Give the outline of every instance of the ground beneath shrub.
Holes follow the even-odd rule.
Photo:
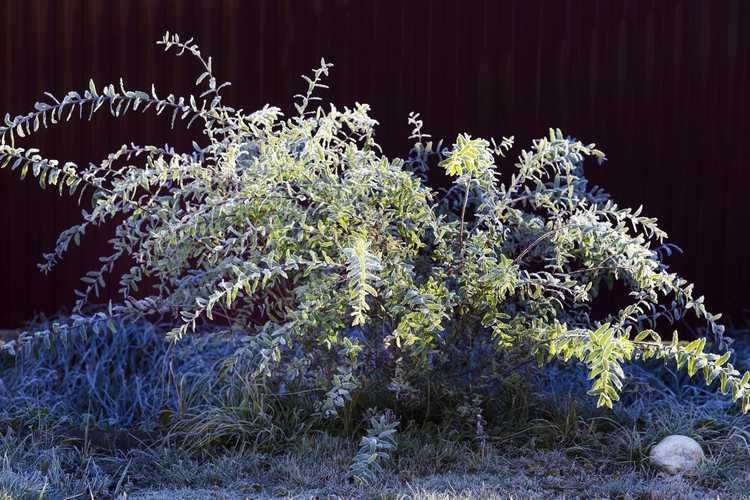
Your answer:
[[[280,455],[226,455],[201,463],[179,456],[165,456],[157,460],[150,479],[161,483],[148,488],[125,488],[129,498],[148,500],[184,499],[307,498],[407,498],[414,499],[493,498],[511,499],[544,498],[693,499],[718,498],[748,498],[750,478],[745,467],[731,471],[731,479],[723,482],[716,466],[726,466],[725,457],[711,455],[693,477],[666,476],[644,464],[618,463],[615,457],[603,460],[601,455],[608,450],[589,450],[573,447],[545,450],[488,443],[483,447],[468,447],[463,443],[417,434],[406,436],[400,441],[401,451],[373,484],[353,484],[345,478],[355,448],[349,440],[322,434],[303,439],[292,450]],[[134,463],[133,475],[142,477],[139,464]]]
[[[740,438],[735,448],[726,440],[722,451],[710,452],[704,465],[691,477],[667,476],[657,472],[645,462],[623,460],[609,447],[588,448],[577,445],[546,449],[495,443],[478,446],[459,441],[416,433],[403,436],[399,443],[399,451],[372,484],[354,484],[347,479],[348,469],[357,447],[350,439],[322,434],[304,437],[282,454],[228,452],[200,459],[171,448],[146,448],[123,453],[92,452],[85,457],[63,447],[34,448],[31,439],[18,440],[12,450],[8,435],[0,436],[4,450],[0,450],[0,500],[22,499],[105,498],[151,500],[245,499],[249,498],[434,499],[470,498],[507,499],[557,499],[596,498],[660,500],[675,499],[733,499],[750,498],[750,472]]]
[[[100,498],[134,499],[357,498],[428,499],[461,498],[545,499],[549,498],[680,499],[750,499],[750,415],[741,415],[730,401],[687,379],[668,367],[631,366],[622,399],[612,410],[597,409],[587,393],[586,371],[552,365],[537,374],[514,379],[513,392],[492,396],[508,398],[506,409],[493,415],[495,424],[479,435],[472,416],[465,428],[404,420],[397,431],[397,450],[371,484],[352,484],[347,478],[363,429],[353,435],[328,434],[338,429],[322,425],[302,433],[292,418],[284,431],[257,443],[251,423],[232,412],[233,406],[209,407],[220,417],[201,421],[212,424],[175,439],[173,435],[115,431],[81,425],[84,416],[72,404],[59,410],[61,385],[43,385],[50,377],[27,377],[33,367],[39,375],[56,371],[43,364],[27,367],[20,378],[0,378],[0,500]],[[707,458],[691,478],[664,476],[652,467],[647,456],[652,446],[669,434],[683,434],[698,440]],[[189,361],[196,371],[205,370],[199,360],[219,358],[223,351],[198,346]],[[220,436],[236,436],[245,450],[227,449],[224,444],[201,439],[210,432]],[[738,368],[750,368],[750,344],[735,343]],[[126,359],[130,348],[112,340],[106,359]],[[97,384],[90,395],[107,394],[107,388],[122,389],[123,383],[114,376],[107,385]],[[123,338],[140,340],[156,334],[134,329]],[[88,380],[84,362],[77,358],[78,379]],[[276,450],[272,453],[256,453],[252,449]],[[132,341],[142,352],[144,343]]]
[[[128,498],[141,500],[196,499],[297,498],[407,498],[413,499],[492,498],[504,499],[559,498],[703,499],[708,498],[746,498],[750,480],[737,478],[732,485],[707,485],[709,470],[702,470],[694,477],[665,476],[647,468],[637,471],[634,467],[590,462],[584,457],[570,457],[570,451],[546,450],[502,449],[489,445],[483,450],[469,451],[450,441],[441,449],[440,442],[424,443],[420,446],[411,446],[377,482],[367,485],[351,484],[345,477],[353,449],[337,439],[323,436],[290,453],[274,457],[224,457],[200,466],[191,465],[188,470],[179,471],[171,467],[163,471],[165,481],[183,485],[167,488],[156,487],[129,491]],[[187,476],[190,486],[184,486]]]

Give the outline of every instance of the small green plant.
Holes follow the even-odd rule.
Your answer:
[[[359,449],[352,462],[349,469],[349,476],[351,480],[359,483],[368,484],[374,482],[383,471],[383,464],[391,459],[391,453],[397,446],[395,438],[399,422],[389,410],[381,414],[370,417],[367,435],[361,438]]]
[[[6,119],[0,130],[0,164],[85,201],[81,223],[62,232],[53,251],[44,255],[40,270],[48,272],[87,230],[107,224],[115,225],[110,254],[100,257],[101,265],[83,276],[71,328],[121,317],[172,315],[175,325],[168,336],[175,340],[211,322],[242,336],[243,346],[228,361],[246,367],[248,386],[269,388],[276,394],[304,394],[316,402],[318,415],[334,416],[360,395],[380,394],[410,409],[420,403],[429,415],[437,400],[459,400],[474,392],[487,391],[527,360],[575,359],[588,365],[592,393],[600,406],[611,407],[621,394],[624,362],[657,357],[718,383],[746,413],[750,407],[750,373],[741,374],[729,362],[730,352],[707,353],[705,337],[690,343],[662,342],[656,321],[677,322],[690,310],[703,319],[719,350],[727,348],[722,326],[685,280],[668,270],[663,261],[666,233],[640,211],[618,207],[600,187],[590,186],[584,174],[585,161],[606,159],[601,151],[555,130],[520,152],[513,168],[496,165],[514,145],[512,136],[495,142],[460,134],[453,146],[432,143],[417,114],[409,115],[415,146],[406,160],[385,157],[375,139],[375,122],[366,103],[344,108],[313,106],[332,65],[324,61],[307,80],[306,93],[295,96],[295,114],[285,117],[280,109],[268,105],[250,114],[225,105],[211,63],[192,42],[167,33],[159,44],[195,56],[202,69],[196,81],[200,94],[181,97],[126,89],[123,82],[56,97],[50,94],[28,114]],[[118,118],[130,112],[149,110],[202,126],[203,140],[186,153],[168,147],[124,145],[101,162],[84,167],[45,158],[36,149],[17,146],[16,141],[77,114],[89,117],[103,108]],[[616,280],[628,289],[631,303],[599,320],[592,318],[591,301]],[[92,306],[119,260],[128,257],[134,265],[116,280],[122,301],[97,312]],[[454,181],[444,194],[425,182],[427,169],[436,164]],[[33,338],[26,336],[4,347],[9,352]]]

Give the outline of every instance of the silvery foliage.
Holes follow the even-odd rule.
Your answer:
[[[115,224],[110,253],[100,258],[102,265],[83,276],[73,323],[105,322],[113,316],[173,315],[177,325],[169,336],[176,340],[207,322],[218,322],[244,336],[244,346],[236,355],[255,379],[282,393],[296,387],[318,394],[321,414],[335,415],[358,390],[388,388],[397,399],[419,399],[427,387],[455,387],[455,377],[493,377],[518,354],[532,354],[542,363],[555,357],[586,363],[598,405],[610,406],[620,396],[624,362],[654,357],[675,361],[692,375],[700,370],[709,384],[716,380],[746,412],[750,407],[750,373],[740,374],[728,361],[730,354],[704,353],[706,338],[689,343],[663,342],[654,328],[661,317],[675,323],[689,311],[704,319],[720,350],[727,346],[722,327],[687,282],[662,264],[665,233],[639,210],[623,209],[584,177],[584,159],[604,160],[603,152],[554,130],[520,153],[513,169],[495,166],[513,145],[512,136],[498,143],[461,134],[452,146],[432,143],[417,114],[410,115],[415,146],[407,160],[385,158],[375,140],[375,125],[366,103],[344,108],[314,106],[331,65],[323,61],[307,81],[307,93],[295,96],[295,114],[287,118],[273,105],[248,113],[222,104],[220,84],[196,45],[167,33],[160,45],[196,56],[203,70],[197,80],[199,96],[159,98],[153,87],[150,93],[109,85],[98,91],[92,81],[88,90],[37,103],[33,113],[6,119],[0,131],[0,164],[86,201],[81,223],[65,230],[39,267],[48,272],[87,229],[109,223]],[[202,126],[203,141],[186,154],[169,147],[124,145],[101,162],[84,167],[41,157],[38,150],[16,146],[16,140],[77,114],[90,117],[101,108],[118,117],[130,112],[150,110]],[[591,302],[605,283],[617,280],[627,286],[632,303],[597,322],[591,318]],[[118,261],[128,255],[135,264],[117,280],[121,302],[92,314],[88,308]],[[430,162],[435,161],[453,178],[452,188],[441,194],[424,182]],[[155,282],[151,289],[138,290],[146,276]],[[29,344],[35,335],[26,335],[18,343]]]

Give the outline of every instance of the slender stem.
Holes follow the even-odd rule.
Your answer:
[[[464,237],[465,215],[468,202],[469,195],[469,191],[470,181],[466,186],[464,195],[464,199],[461,214],[460,232],[459,241],[459,253],[462,254],[463,252]]]
[[[560,229],[556,229],[547,232],[541,235],[528,246],[514,259],[513,263],[518,264],[523,258],[529,252],[544,240],[549,237],[555,234]]]
[[[577,225],[572,225],[568,226],[562,225],[554,229],[548,231],[541,235],[522,251],[513,261],[514,264],[518,264],[530,251],[546,239],[552,237],[557,233],[569,227],[580,227]]]

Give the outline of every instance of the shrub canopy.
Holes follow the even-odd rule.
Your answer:
[[[433,144],[416,113],[409,117],[415,143],[407,159],[388,159],[375,141],[375,122],[366,103],[343,108],[315,104],[331,65],[324,61],[307,80],[307,92],[294,97],[296,113],[288,118],[271,105],[250,114],[222,104],[220,84],[196,45],[168,33],[160,43],[166,48],[193,54],[204,68],[195,83],[203,92],[186,97],[126,90],[123,84],[72,92],[37,103],[32,113],[7,119],[0,131],[0,164],[86,200],[81,223],[63,232],[40,267],[48,272],[87,229],[115,221],[110,254],[101,257],[101,266],[83,276],[73,323],[107,322],[113,316],[173,315],[177,325],[169,335],[176,340],[207,322],[220,323],[244,336],[244,346],[236,353],[254,378],[280,394],[293,389],[313,391],[321,414],[334,415],[359,391],[386,391],[403,401],[424,399],[432,389],[446,393],[489,386],[528,358],[578,360],[589,366],[592,395],[605,407],[617,400],[623,381],[622,363],[653,357],[675,361],[692,375],[700,370],[708,384],[717,379],[746,412],[750,407],[750,373],[743,376],[728,363],[729,354],[704,353],[705,337],[690,343],[663,342],[655,329],[658,320],[678,321],[690,310],[703,319],[721,350],[726,346],[722,327],[686,281],[668,270],[662,259],[671,250],[654,219],[615,204],[601,188],[589,184],[583,172],[588,159],[604,161],[602,151],[554,130],[521,152],[513,166],[496,166],[512,147],[512,137],[495,142],[460,134],[453,145]],[[101,162],[83,167],[42,157],[37,150],[16,146],[17,140],[78,113],[89,117],[102,108],[119,117],[129,112],[152,110],[202,127],[203,141],[187,153],[166,147],[124,145]],[[627,288],[632,303],[599,319],[592,318],[591,301],[616,280]],[[118,260],[129,257],[134,265],[117,280],[122,301],[96,313],[89,310]],[[428,168],[436,164],[452,178],[450,190],[435,190],[425,181]]]

